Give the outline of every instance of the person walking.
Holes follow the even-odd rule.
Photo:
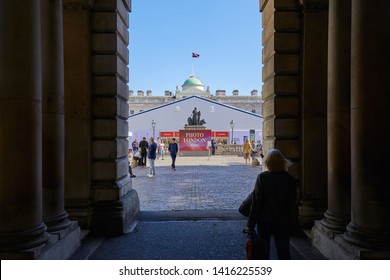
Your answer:
[[[146,175],[149,177],[154,177],[155,175],[155,164],[157,149],[157,145],[155,142],[153,137],[150,137],[149,142],[147,153],[147,157],[149,161],[149,168],[150,166],[149,174]]]
[[[213,137],[211,141],[212,155],[215,155],[216,145],[217,144],[215,140],[214,139]]]
[[[257,155],[260,156],[260,160],[259,162],[261,166],[263,161],[264,156],[261,142],[259,140],[256,146]]]
[[[165,140],[162,140],[161,143],[160,155],[162,160],[164,160],[165,148]]]
[[[147,153],[148,145],[149,145],[146,139],[146,137],[143,137],[141,141],[139,143],[139,149],[141,150],[141,154],[140,165],[142,167],[146,167],[146,163]]]
[[[132,145],[133,155],[135,155],[138,149],[138,143],[137,139],[134,139],[133,143],[132,141]]]
[[[297,180],[287,172],[291,162],[285,158],[279,150],[275,149],[271,149],[264,158],[264,164],[267,170],[258,175],[252,195],[251,207],[250,207],[246,230],[249,235],[254,234],[256,225],[258,234],[266,243],[266,252],[268,260],[269,258],[271,234],[274,237],[278,259],[290,259],[289,241],[296,219],[293,214],[295,212],[297,193]]]
[[[128,159],[129,169],[130,177],[133,178],[137,176],[133,174],[131,164],[132,159],[134,155],[133,154],[133,150],[129,148],[128,153]]]
[[[157,137],[156,143],[157,145],[157,159],[159,159],[161,155],[161,141],[160,137]]]
[[[172,159],[172,163],[171,166],[172,170],[176,170],[176,168],[175,163],[178,151],[178,146],[176,142],[175,138],[172,138],[171,142],[168,147],[168,152],[169,150]]]
[[[250,142],[248,138],[247,138],[243,146],[243,154],[245,161],[246,164],[248,164],[248,160],[250,165],[250,156],[252,152],[252,147]]]
[[[255,157],[256,157],[257,153],[255,140],[252,140],[251,142],[251,146],[252,150],[251,154],[252,162]]]

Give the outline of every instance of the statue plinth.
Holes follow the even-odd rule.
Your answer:
[[[211,140],[212,133],[210,129],[205,129],[204,125],[185,125],[185,129],[179,130],[179,150],[181,156],[208,156],[210,151],[208,144]]]
[[[202,125],[187,125],[187,123],[184,127],[185,130],[202,130],[206,129],[206,126]]]

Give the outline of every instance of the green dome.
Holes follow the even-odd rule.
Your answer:
[[[187,79],[182,86],[183,88],[183,90],[188,88],[195,87],[199,87],[199,86],[203,88],[204,86],[200,80],[194,76],[189,76],[191,77]]]

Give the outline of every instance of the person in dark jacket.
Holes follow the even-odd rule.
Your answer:
[[[154,165],[156,157],[157,149],[157,145],[155,142],[153,137],[150,137],[147,156],[148,157],[150,169],[149,174],[146,175],[149,177],[154,177],[155,175],[155,165]]]
[[[172,170],[176,170],[176,168],[175,163],[178,151],[178,146],[176,142],[175,138],[172,138],[172,140],[168,147],[168,152],[169,150],[172,159],[172,163],[171,166]]]
[[[217,143],[214,139],[213,137],[211,141],[212,155],[215,155],[216,147]]]
[[[257,224],[258,235],[267,243],[267,252],[269,260],[270,242],[271,235],[274,237],[278,259],[290,259],[289,241],[294,221],[295,206],[297,194],[297,180],[287,172],[288,168],[292,163],[285,158],[279,150],[275,149],[271,149],[267,154],[264,160],[264,164],[267,170],[258,175],[252,197],[252,201],[247,224],[247,230],[248,234],[252,234]]]
[[[142,167],[146,167],[147,150],[149,145],[147,139],[146,141],[146,137],[143,137],[141,141],[139,143],[139,148],[141,153],[140,166]]]

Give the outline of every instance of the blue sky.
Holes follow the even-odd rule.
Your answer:
[[[163,95],[165,90],[175,91],[177,85],[181,91],[181,86],[192,73],[192,62],[194,61],[195,75],[202,81],[205,86],[209,86],[212,93],[219,89],[226,90],[226,95],[231,95],[233,90],[238,89],[241,95],[249,95],[252,90],[256,89],[261,92],[261,17],[258,0],[132,0],[132,11],[130,15],[130,41],[129,45],[130,63],[129,88],[134,91],[141,90],[145,91],[152,90],[154,96]],[[198,53],[200,57],[192,60],[192,52]]]

